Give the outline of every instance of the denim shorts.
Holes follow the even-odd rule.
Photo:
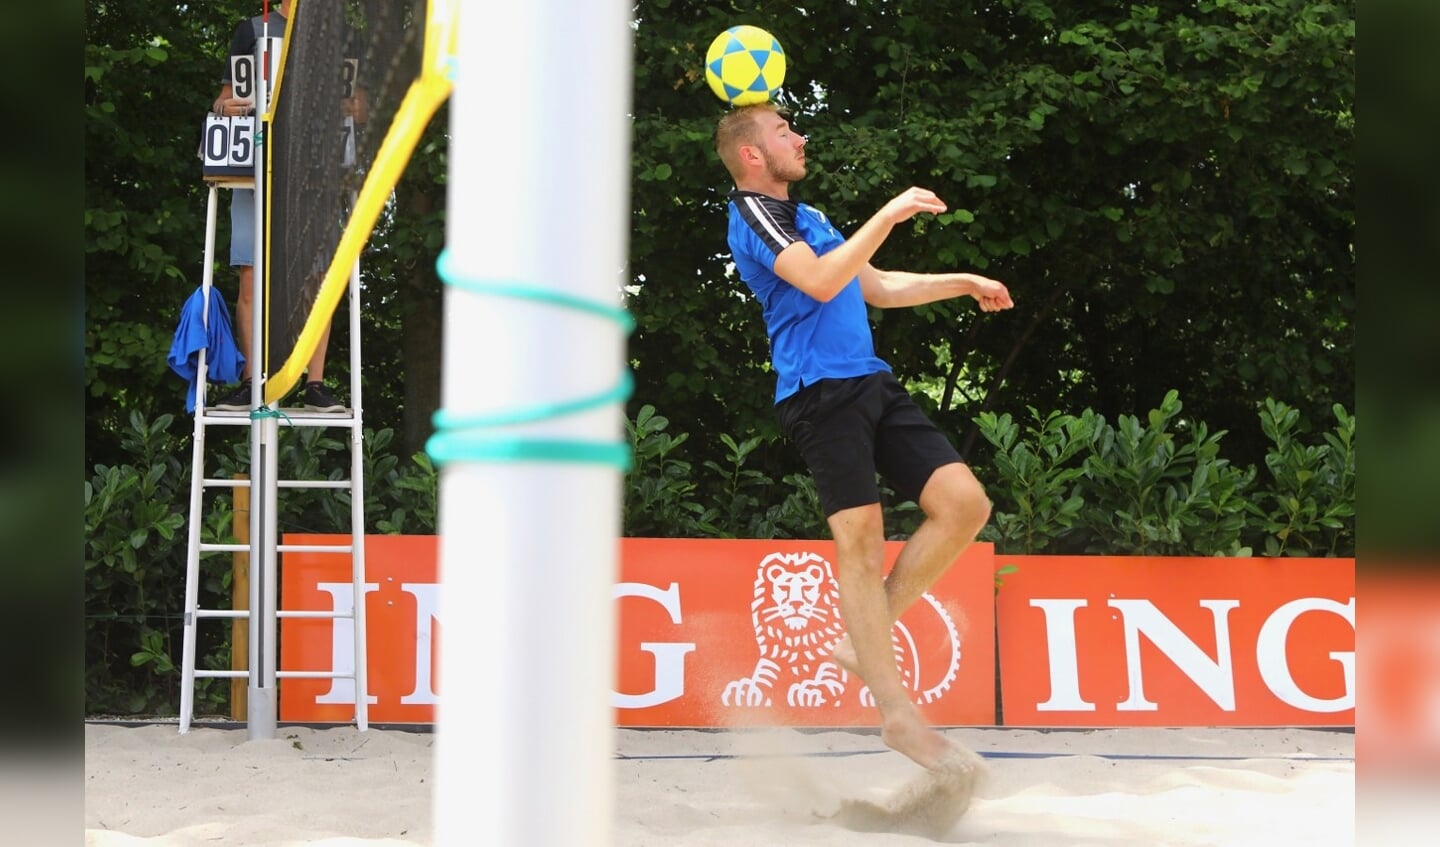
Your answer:
[[[776,408],[783,434],[797,445],[816,482],[823,511],[828,517],[841,510],[880,502],[877,472],[903,498],[917,501],[930,476],[942,466],[963,461],[958,451],[918,406],[890,372],[884,371],[861,377],[819,380],[782,401]]]
[[[255,234],[254,190],[237,188],[231,190],[230,218],[231,224],[230,266],[253,266]]]

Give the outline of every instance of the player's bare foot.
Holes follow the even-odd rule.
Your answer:
[[[933,840],[954,840],[946,837],[969,809],[979,781],[985,774],[983,759],[957,742],[950,740],[950,749],[944,756],[936,769],[921,772],[905,783],[882,804],[863,799],[843,799],[833,815],[818,817],[856,831],[913,834]]]
[[[907,703],[908,708],[902,707],[882,716],[881,737],[884,744],[929,770],[937,770],[951,763],[950,755],[953,747],[944,736],[924,723],[915,707]]]
[[[891,708],[882,708],[881,738],[885,744],[928,770],[941,770],[954,760],[946,758],[953,753],[954,747],[938,732],[925,723],[913,703],[907,700],[898,702]],[[858,659],[848,633],[838,641],[831,652],[831,658],[848,672],[860,676]]]

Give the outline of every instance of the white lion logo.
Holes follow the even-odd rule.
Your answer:
[[[764,558],[757,569],[751,613],[759,656],[752,674],[728,683],[721,698],[725,706],[771,707],[771,692],[786,675],[786,704],[799,707],[838,706],[848,683],[848,673],[830,658],[830,652],[845,630],[839,616],[838,589],[830,562],[815,553],[772,553]],[[910,629],[898,621],[891,634],[903,682],[918,694],[917,704],[931,703],[948,689],[958,670],[960,655],[959,636],[949,615],[935,599],[926,593],[922,598],[938,613],[951,642],[951,661],[940,682],[922,690],[920,655]],[[859,694],[861,704],[873,707],[873,698],[867,686]]]

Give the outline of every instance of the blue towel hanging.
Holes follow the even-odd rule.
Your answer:
[[[188,382],[185,401],[187,414],[194,412],[200,350],[207,350],[207,378],[210,383],[225,384],[239,381],[246,360],[234,341],[228,309],[220,292],[212,288],[209,298],[209,322],[203,321],[204,293],[202,285],[185,301],[167,360],[169,368]]]

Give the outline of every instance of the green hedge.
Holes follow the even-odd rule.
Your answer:
[[[1301,439],[1299,411],[1269,399],[1260,411],[1261,428],[1270,442],[1263,473],[1255,467],[1238,468],[1220,455],[1223,430],[1211,433],[1204,423],[1179,418],[1182,405],[1173,390],[1145,420],[1121,415],[1113,425],[1091,411],[1076,415],[1030,411],[1023,426],[1008,415],[981,414],[978,420],[982,434],[995,448],[993,475],[988,487],[995,505],[992,522],[982,535],[1004,553],[1286,556],[1354,556],[1355,504],[1355,419],[1339,405],[1332,407],[1337,423],[1315,444]]]
[[[1144,418],[1122,416],[1112,424],[1089,410],[1077,415],[1030,410],[1019,422],[1010,414],[981,413],[976,422],[992,450],[975,467],[996,506],[982,537],[1003,553],[1197,555],[1354,556],[1355,421],[1337,404],[1332,429],[1310,438],[1297,410],[1268,399],[1258,413],[1270,446],[1263,468],[1234,466],[1221,455],[1222,432],[1181,416],[1179,396],[1172,392]],[[85,485],[87,711],[92,714],[174,714],[179,704],[179,670],[190,477],[190,421],[165,415],[147,422],[136,415],[121,438],[130,462],[115,466],[96,465]],[[687,434],[669,432],[669,421],[647,404],[626,424],[635,462],[626,480],[623,527],[626,536],[780,538],[827,538],[828,532],[810,476],[797,472],[776,480],[746,465],[757,449],[778,445],[721,435],[727,458],[696,465],[686,459]],[[366,527],[373,533],[434,534],[438,475],[424,453],[403,461],[391,452],[393,432],[366,430],[363,447]],[[346,478],[349,473],[348,443],[317,428],[283,428],[278,462],[284,478]],[[349,525],[349,492],[292,488],[280,493],[280,532],[346,532]],[[248,433],[240,431],[207,443],[207,477],[227,477],[247,465]],[[205,494],[201,540],[232,543],[233,503],[229,489]],[[203,557],[200,604],[209,609],[229,606],[230,556]],[[228,625],[211,621],[197,630],[201,667],[229,667]],[[887,489],[885,507],[889,537],[906,538],[922,518],[914,502],[901,502]],[[228,709],[229,680],[209,678],[196,685],[196,714],[221,714]]]

